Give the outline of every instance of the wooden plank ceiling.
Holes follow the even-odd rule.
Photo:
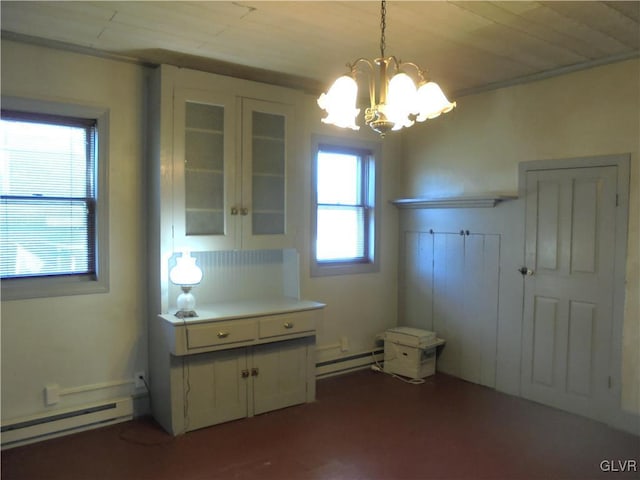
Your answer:
[[[304,88],[313,92],[325,89],[336,76],[346,72],[345,64],[358,58],[379,56],[380,30],[380,4],[376,1],[326,2],[311,1],[273,2],[268,1],[204,2],[171,1],[149,2],[46,1],[42,2],[2,1],[0,5],[3,37],[109,53],[150,63],[168,63]],[[448,92],[455,96],[522,79],[638,56],[640,49],[640,1],[463,2],[449,1],[390,1],[387,5],[386,54],[419,64]]]

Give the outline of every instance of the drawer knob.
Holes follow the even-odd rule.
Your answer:
[[[246,370],[242,370],[241,373],[242,378],[248,378],[249,376],[249,371],[245,369]]]
[[[251,375],[254,376],[258,376],[259,374],[259,369],[257,368],[252,368],[251,371]]]
[[[223,339],[221,338],[225,338],[229,336],[229,332],[224,331],[220,331],[217,333],[217,337]]]
[[[285,322],[284,324],[284,328],[289,329],[293,328],[294,326],[295,325],[291,322]]]

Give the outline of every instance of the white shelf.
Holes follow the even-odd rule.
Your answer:
[[[393,200],[390,202],[400,209],[425,209],[448,208],[492,208],[501,202],[519,198],[515,195],[491,195],[489,196],[468,196],[452,197],[430,198],[419,198],[399,199]]]

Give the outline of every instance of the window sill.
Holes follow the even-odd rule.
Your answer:
[[[362,274],[367,273],[375,273],[379,271],[379,266],[377,262],[364,262],[342,263],[323,263],[313,262],[311,266],[311,277],[335,276],[342,275]]]
[[[109,285],[107,279],[91,280],[81,276],[71,276],[67,278],[63,277],[31,278],[10,279],[0,280],[0,298],[5,301],[31,299],[91,294],[107,293],[109,290]]]

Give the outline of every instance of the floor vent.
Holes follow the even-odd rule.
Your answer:
[[[86,405],[65,410],[50,412],[46,415],[39,415],[15,420],[1,426],[1,441],[3,449],[13,447],[98,427],[129,420],[133,418],[133,402],[131,398],[119,398],[105,403]]]
[[[384,349],[380,348],[369,351],[317,363],[316,368],[316,377],[319,379],[368,368],[376,362],[382,362],[384,355]]]

